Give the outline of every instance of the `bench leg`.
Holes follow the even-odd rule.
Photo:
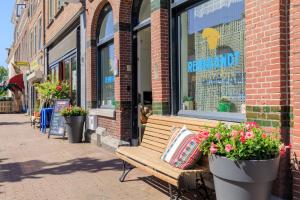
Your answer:
[[[182,192],[180,188],[177,188],[170,184],[169,185],[169,192],[170,200],[175,200],[173,199],[178,200],[179,200],[182,195]],[[173,188],[176,192],[176,196],[174,198]]]
[[[119,179],[120,182],[124,182],[125,179],[128,174],[133,168],[133,167],[128,168],[127,165],[127,164],[124,160],[123,163],[123,172]]]
[[[198,181],[197,183],[198,187],[197,188],[197,192],[199,196],[203,197],[203,199],[208,200],[212,199],[212,193],[209,192],[208,190],[209,190],[205,184],[205,182],[203,177],[201,174],[200,179],[200,185]]]

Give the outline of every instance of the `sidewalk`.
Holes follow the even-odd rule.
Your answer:
[[[158,183],[155,179],[149,177],[138,169],[134,169],[127,177],[126,183],[121,183],[117,180],[121,173],[122,166],[120,161],[110,152],[89,144],[69,144],[67,140],[54,137],[48,140],[46,135],[41,135],[38,130],[31,128],[28,122],[28,118],[23,115],[0,115],[0,200],[118,200],[122,199],[127,200],[135,199],[140,200],[164,200],[168,198],[166,185]],[[159,184],[158,188],[153,186]]]

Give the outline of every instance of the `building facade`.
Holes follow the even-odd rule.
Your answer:
[[[255,121],[268,131],[281,133],[284,143],[293,145],[292,156],[298,158],[297,125],[297,79],[298,37],[297,28],[300,22],[297,18],[299,10],[296,1],[281,1],[233,0],[227,1],[213,0],[205,1],[175,0],[171,1],[165,0],[94,0],[87,2],[87,100],[91,115],[98,115],[99,134],[112,138],[102,141],[115,145],[114,140],[132,142],[141,137],[140,109],[151,109],[154,114],[172,115],[234,122]],[[291,159],[287,155],[281,162],[279,175],[274,187],[273,194],[282,199],[299,199],[298,171],[294,170],[291,175]]]
[[[82,29],[84,29],[81,18],[84,10],[81,3],[73,4],[66,4],[61,1],[48,1],[46,4],[46,28],[45,32],[46,38],[46,66],[47,75],[51,77],[52,80],[67,81],[70,83],[71,91],[71,100],[74,105],[81,105],[81,94],[85,95],[85,88],[82,91],[81,82],[85,83],[85,78],[81,76],[81,71],[85,66],[81,64],[81,58],[84,57],[85,51],[81,51],[81,47],[83,42],[81,39]]]
[[[87,108],[91,116],[96,116],[98,127],[97,132],[102,138],[102,143],[115,148],[121,143],[135,144],[142,139],[143,127],[141,119],[144,112],[162,115],[176,115],[192,118],[198,118],[229,122],[255,121],[269,132],[278,132],[286,144],[292,144],[290,155],[281,160],[278,178],[274,186],[273,194],[280,199],[300,199],[299,164],[297,160],[300,155],[299,109],[299,44],[300,38],[299,31],[300,23],[299,19],[300,7],[296,0],[269,1],[247,0],[211,0],[205,1],[183,0],[91,0],[72,3],[50,0],[41,2],[43,15],[38,10],[28,22],[17,25],[18,35],[12,49],[15,61],[29,58],[29,63],[44,56],[42,72],[53,79],[70,81],[72,93],[70,95],[73,103]],[[39,16],[42,16],[44,49],[41,54],[37,52],[24,58],[18,58],[22,55],[19,45],[23,38],[31,38],[31,32],[35,32],[35,24],[39,24]],[[27,31],[21,31],[21,24],[27,24]]]

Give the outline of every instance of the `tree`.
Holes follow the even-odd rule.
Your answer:
[[[6,67],[0,66],[0,83],[3,83],[6,79],[7,81],[8,75],[8,69]]]

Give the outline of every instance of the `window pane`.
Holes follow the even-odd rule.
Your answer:
[[[72,90],[72,101],[73,105],[77,105],[77,64],[76,57],[73,57],[71,60],[72,78],[71,88]]]
[[[114,92],[114,84],[115,80],[114,73],[114,46],[115,45],[111,44],[106,47],[103,47],[101,50],[101,87],[99,87],[99,90],[101,90],[101,105],[113,106],[115,105]]]
[[[151,7],[150,0],[142,0],[142,2],[139,13],[139,22],[141,22],[149,18],[150,18],[151,14]]]
[[[64,81],[68,82],[69,84],[70,82],[70,60],[66,60],[65,63],[64,77]]]
[[[226,1],[220,0],[210,0],[185,12],[180,15],[180,56],[181,104],[181,109],[191,110],[206,111],[237,112],[243,111],[245,99],[245,79],[244,56],[245,23],[244,18],[244,0],[230,0]]]
[[[113,14],[110,8],[111,7],[107,7],[104,9],[110,9],[110,10],[105,16],[103,19],[100,30],[99,39],[99,40],[112,36],[114,33],[114,27],[113,18]]]

